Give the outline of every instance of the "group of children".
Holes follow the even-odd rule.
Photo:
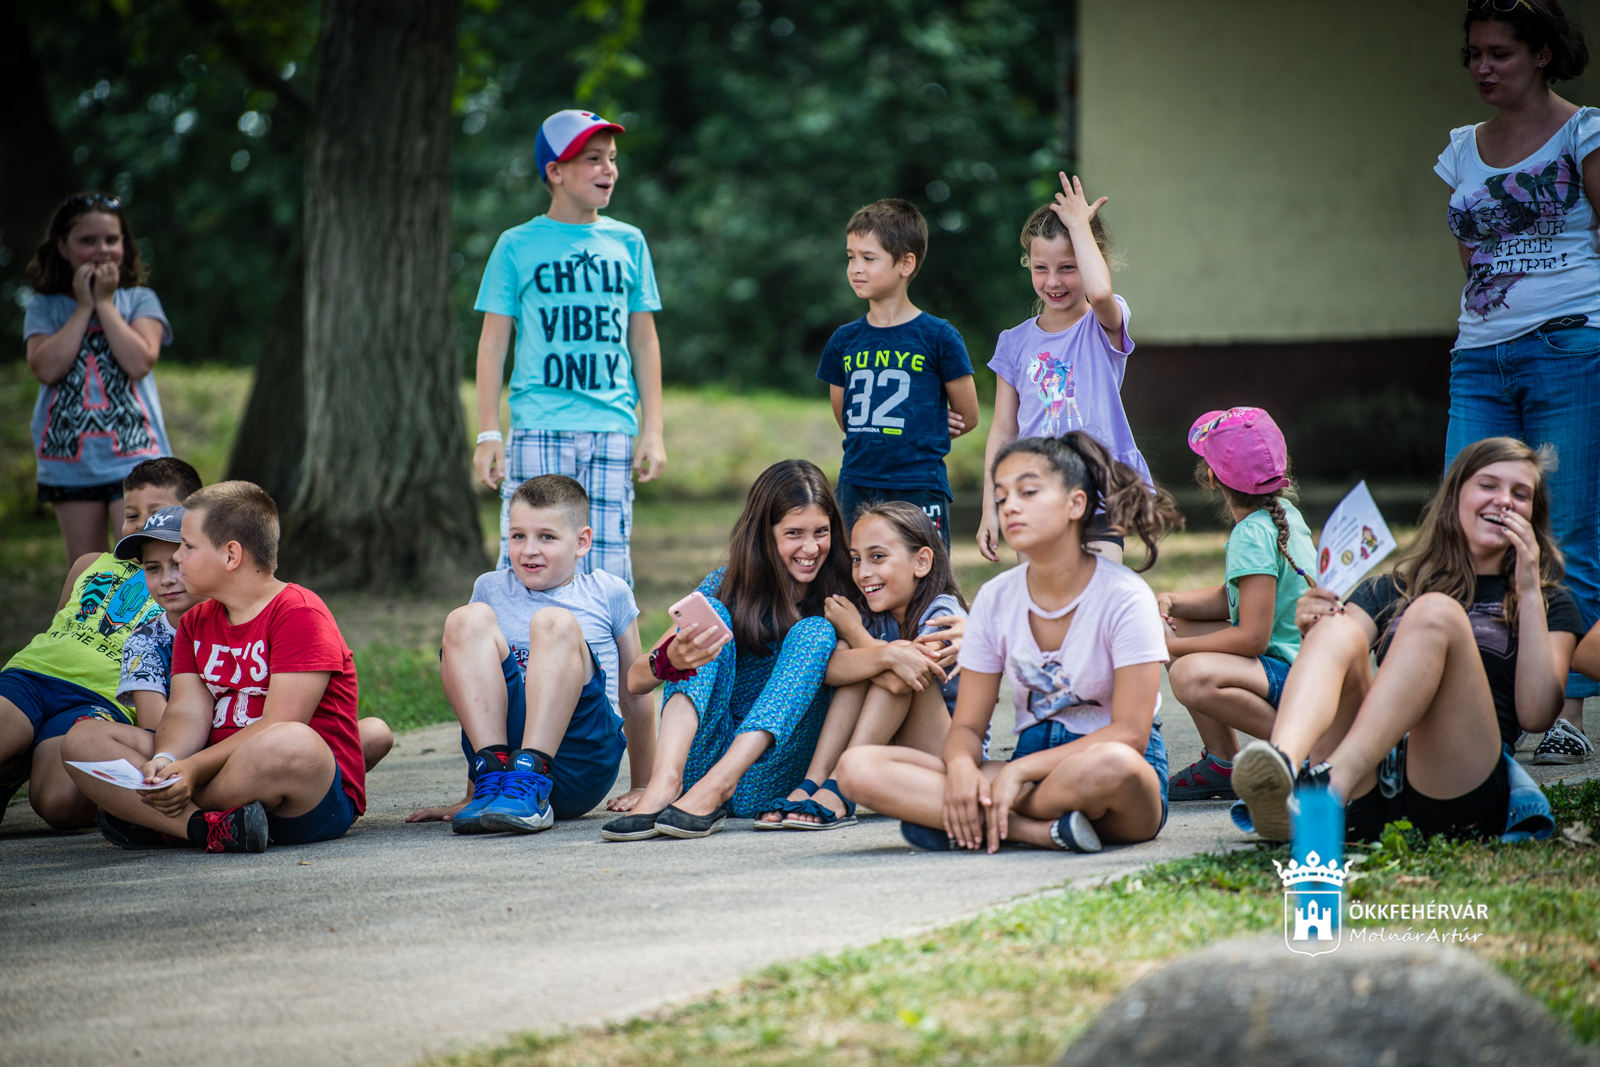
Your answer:
[[[1143,542],[1143,569],[1181,517],[1140,456],[1118,396],[1132,344],[1127,303],[1113,292],[1099,210],[1075,178],[1027,220],[1020,237],[1037,313],[998,339],[979,551],[994,561],[1002,536],[1021,561],[965,600],[952,570],[945,457],[952,439],[979,426],[974,372],[958,331],[910,303],[907,287],[927,257],[927,223],[909,202],[885,199],[859,210],[846,225],[847,280],[869,310],[830,339],[818,366],[845,441],[837,486],[805,459],[776,463],[755,481],[730,536],[726,560],[689,599],[705,608],[644,647],[631,585],[632,480],[663,471],[656,288],[648,247],[638,229],[601,217],[618,180],[614,123],[572,110],[545,122],[537,146],[550,212],[501,236],[480,288],[478,477],[501,492],[501,563],[445,621],[440,672],[470,766],[466,797],[410,816],[468,834],[537,832],[606,804],[605,839],[704,838],[738,815],[760,830],[819,831],[854,824],[858,802],[896,819],[916,847],[997,850],[1004,841],[1081,852],[1155,837],[1175,800],[1238,799],[1234,820],[1270,838],[1287,837],[1296,783],[1324,784],[1346,803],[1351,834],[1370,837],[1401,817],[1431,832],[1527,834],[1538,816],[1509,753],[1521,731],[1545,731],[1560,710],[1567,667],[1600,675],[1600,637],[1586,640],[1549,531],[1546,457],[1507,437],[1484,440],[1459,455],[1393,574],[1366,581],[1345,605],[1312,583],[1310,533],[1295,505],[1284,438],[1267,412],[1246,406],[1202,415],[1188,434],[1201,484],[1220,493],[1232,525],[1221,586],[1158,596],[1121,560],[1126,537]],[[117,551],[78,562],[53,627],[0,670],[0,784],[30,778],[33,807],[57,828],[97,825],[119,847],[246,851],[340,836],[365,808],[364,773],[393,743],[381,721],[357,718],[355,665],[332,617],[312,592],[275,579],[277,509],[261,489],[238,481],[205,488],[182,461],[161,458],[138,465],[119,487],[127,517]],[[1206,745],[1198,762],[1170,774],[1159,714],[1162,664]],[[990,759],[989,725],[1004,679],[1013,691],[1017,745],[1009,759]],[[154,791],[123,790],[62,762],[124,759],[140,767]],[[510,440],[498,430],[498,385],[514,331]],[[632,788],[610,797],[626,752]]]

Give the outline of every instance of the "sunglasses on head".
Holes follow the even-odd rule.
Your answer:
[[[119,197],[111,194],[95,193],[86,193],[71,197],[66,202],[67,207],[73,209],[83,209],[101,207],[111,211],[119,211],[123,203]]]
[[[1537,15],[1537,13],[1528,0],[1467,0],[1466,6],[1468,11],[1475,11],[1490,8],[1497,13],[1508,13],[1520,6]]]

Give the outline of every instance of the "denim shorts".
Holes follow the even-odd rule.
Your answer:
[[[132,713],[102,696],[74,683],[29,670],[15,668],[0,671],[0,696],[18,707],[32,723],[35,745],[52,738],[65,735],[78,720],[88,718],[133,725]]]
[[[1278,707],[1291,664],[1278,658],[1266,655],[1256,657],[1265,670],[1268,683],[1267,701],[1274,709]]]
[[[334,777],[326,794],[311,811],[292,817],[279,817],[269,813],[267,817],[270,843],[277,845],[296,845],[331,840],[343,836],[358,816],[354,801],[345,790],[341,771],[336,764]]]
[[[1078,740],[1086,736],[1072,731],[1057,720],[1045,720],[1025,729],[1018,735],[1016,748],[1010,759],[1014,760]],[[1161,730],[1161,721],[1158,714],[1153,721],[1144,757],[1156,773],[1160,788],[1162,811],[1161,822],[1157,832],[1165,825],[1169,812],[1168,754]]]
[[[593,676],[583,688],[557,752],[552,755],[550,800],[556,819],[581,818],[600,804],[615,783],[626,744],[621,718],[612,708],[607,691],[606,673],[595,658]],[[507,739],[512,751],[521,747],[526,724],[526,694],[524,677],[513,653],[504,659],[502,668],[507,690]],[[460,740],[470,768],[475,754],[464,730]]]

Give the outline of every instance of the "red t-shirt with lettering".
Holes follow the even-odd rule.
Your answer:
[[[183,615],[174,644],[171,674],[199,674],[215,699],[214,714],[208,745],[214,745],[262,718],[272,673],[331,672],[329,682],[308,724],[328,744],[342,773],[344,788],[361,814],[366,810],[365,770],[357,723],[357,680],[352,655],[330,611],[314,592],[290,583],[254,618],[241,625],[230,624],[224,606],[215,599],[201,602]]]

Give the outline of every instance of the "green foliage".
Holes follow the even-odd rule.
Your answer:
[[[119,194],[174,331],[174,344],[163,354],[178,361],[254,363],[288,264],[299,247],[306,122],[292,107],[246,78],[236,58],[219,45],[213,28],[195,25],[183,0],[114,4],[90,0],[65,0],[52,5],[21,5],[65,145],[75,163],[80,187]],[[312,84],[310,65],[318,28],[316,4],[293,1],[269,4],[224,0],[218,6],[251,55],[309,98]],[[25,255],[16,255],[0,275],[0,330],[19,337]],[[25,237],[30,253],[41,234]]]
[[[1558,830],[1577,823],[1588,827],[1592,834],[1600,831],[1600,779],[1592,779],[1576,784],[1558,782],[1544,785],[1543,789],[1551,804],[1554,821]]]
[[[443,692],[440,676],[438,648],[413,648],[375,644],[354,653],[359,687],[359,715],[380,717],[397,733],[436,723],[452,721],[455,716]]]

